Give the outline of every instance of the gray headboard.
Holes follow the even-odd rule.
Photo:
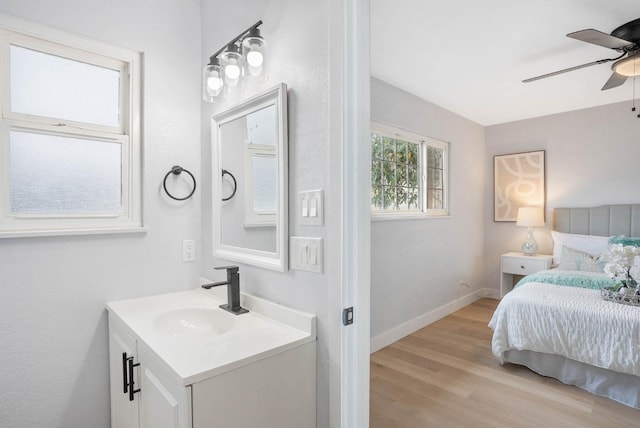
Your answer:
[[[590,208],[554,208],[554,230],[561,232],[589,235],[608,236],[623,235],[636,237],[640,237],[640,204],[629,204],[625,205],[607,205]]]

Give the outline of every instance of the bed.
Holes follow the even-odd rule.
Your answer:
[[[556,378],[567,384],[578,386],[595,394],[607,397],[640,410],[640,307],[624,305],[603,300],[600,296],[600,288],[611,285],[613,281],[605,273],[579,270],[572,264],[568,270],[565,257],[563,266],[526,277],[501,300],[489,324],[493,331],[492,351],[501,364],[506,362],[523,365],[542,375]],[[610,205],[591,208],[561,208],[554,210],[554,242],[554,263],[559,256],[562,239],[556,240],[555,235],[560,235],[567,239],[561,254],[571,254],[571,239],[587,235],[594,242],[606,242],[610,236],[640,236],[640,204],[634,205]],[[594,246],[591,255],[597,251]]]

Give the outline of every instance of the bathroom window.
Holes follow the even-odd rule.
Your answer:
[[[374,218],[398,218],[410,216],[448,216],[447,197],[448,153],[448,144],[437,140],[379,123],[372,123],[371,146],[371,210]]]
[[[4,18],[0,22],[0,50],[3,60],[0,66],[0,92],[3,96],[0,135],[0,237],[24,236],[53,234],[102,233],[112,231],[140,230],[142,226],[141,208],[141,144],[139,132],[140,102],[140,54],[27,23],[19,30],[3,28],[5,23]]]

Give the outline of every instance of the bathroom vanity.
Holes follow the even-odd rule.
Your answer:
[[[248,295],[242,294],[242,306],[250,310],[247,314],[235,315],[219,308],[225,301],[225,290],[196,290],[188,291],[108,303],[111,401],[112,428],[144,427],[148,428],[273,427],[316,427],[316,335],[315,316],[297,311]]]

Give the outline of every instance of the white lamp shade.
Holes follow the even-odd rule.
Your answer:
[[[518,209],[518,212],[516,226],[535,227],[541,227],[545,225],[544,218],[544,211],[542,207],[522,207]]]

